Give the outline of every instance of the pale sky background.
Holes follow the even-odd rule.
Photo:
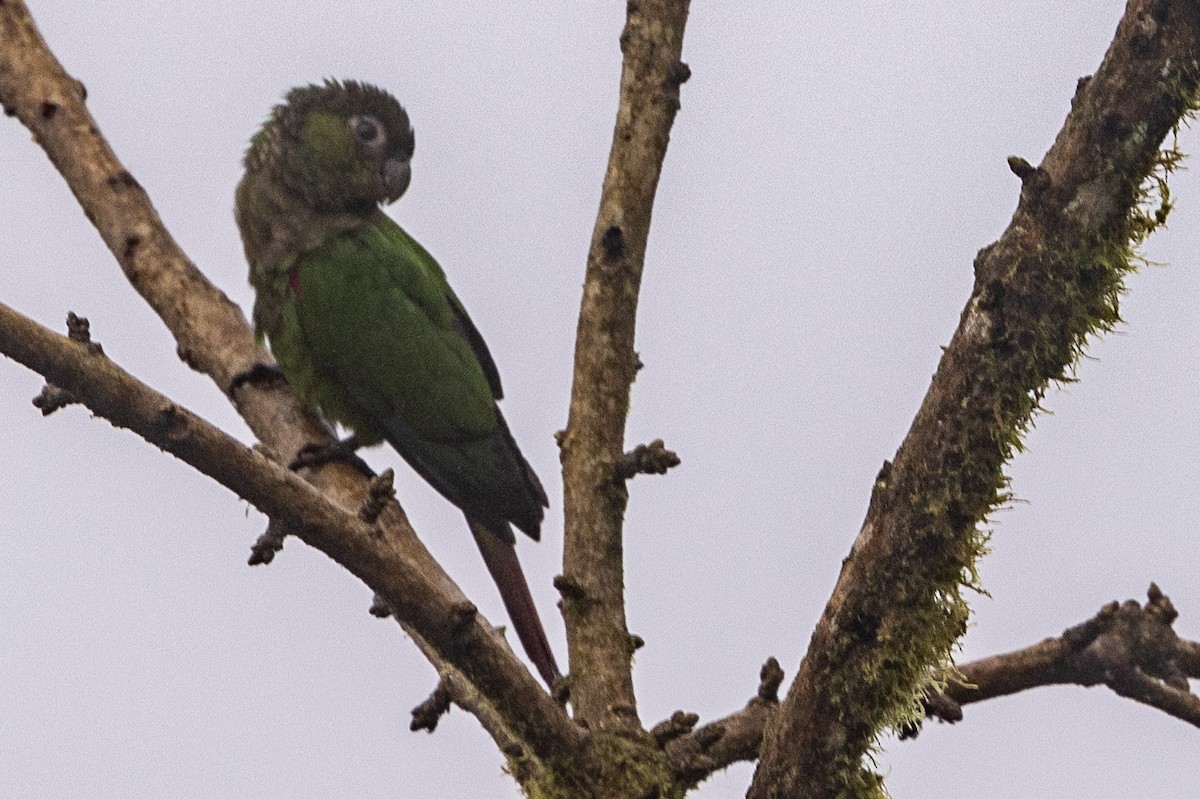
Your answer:
[[[739,708],[754,692],[761,662],[775,654],[791,678],[864,514],[874,474],[901,442],[969,293],[972,256],[1004,230],[1019,195],[1006,155],[1039,161],[1061,125],[1078,79],[1097,67],[1123,8],[1122,2],[800,3],[694,3],[683,52],[694,77],[685,85],[654,215],[637,335],[644,368],[634,389],[629,444],[662,437],[684,460],[669,476],[634,479],[626,529],[630,628],[648,641],[635,663],[642,718],[651,725],[681,707],[708,720]],[[491,742],[467,713],[453,710],[434,735],[408,733],[409,711],[434,688],[435,675],[395,624],[369,617],[370,591],[322,555],[292,539],[271,567],[250,569],[244,561],[265,520],[222,487],[76,406],[45,420],[30,404],[41,378],[0,358],[0,796],[517,797]],[[418,138],[411,189],[390,212],[439,259],[490,345],[504,377],[510,426],[552,495],[542,543],[519,548],[560,659],[566,647],[551,580],[561,567],[561,489],[553,433],[565,425],[579,290],[615,113],[624,3],[188,3],[31,1],[35,20],[68,70],[87,85],[91,112],[187,252],[209,277],[247,310],[252,299],[231,205],[245,143],[287,88],[331,76],[372,81],[393,91],[410,112]],[[1011,472],[1018,501],[997,516],[974,625],[963,643],[963,661],[1034,643],[1158,582],[1180,609],[1179,633],[1200,639],[1199,482],[1200,186],[1184,171],[1171,180],[1179,207],[1145,252],[1156,263],[1131,279],[1121,329],[1091,347],[1076,384],[1055,390]],[[1104,690],[1062,686],[971,706],[959,726],[930,724],[916,742],[887,741],[879,762],[894,796],[1192,796],[1200,779],[1200,731]],[[246,441],[249,433],[214,386],[179,362],[167,331],[128,284],[41,151],[16,121],[0,118],[0,299],[59,331],[68,309],[87,316],[106,352],[129,371]],[[459,513],[413,476],[391,450],[377,449],[370,463],[397,466],[400,497],[421,536],[493,622],[505,616]],[[711,779],[697,797],[742,797],[753,767],[743,764]]]

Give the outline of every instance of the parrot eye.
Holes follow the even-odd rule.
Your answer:
[[[377,149],[382,147],[385,141],[385,136],[382,125],[372,116],[355,116],[350,119],[348,123],[356,138],[364,145],[372,149]]]

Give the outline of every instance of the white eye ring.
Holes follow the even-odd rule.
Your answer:
[[[348,124],[357,139],[364,145],[374,150],[384,145],[385,137],[383,127],[378,120],[371,116],[365,115],[363,116],[354,116],[348,120]]]

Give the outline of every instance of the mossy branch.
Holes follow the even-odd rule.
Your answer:
[[[1188,679],[1200,679],[1200,642],[1179,638],[1172,626],[1178,615],[1170,600],[1152,583],[1145,605],[1132,600],[1109,603],[1094,617],[1068,629],[1064,633],[1013,652],[983,658],[957,667],[938,681],[944,685],[924,698],[925,714],[950,723],[963,719],[963,705],[999,698],[1033,688],[1061,685],[1105,685],[1117,694],[1200,727],[1200,697],[1190,691]],[[736,762],[757,760],[765,731],[773,724],[780,706],[774,693],[783,675],[773,658],[763,667],[758,693],[741,710],[698,727],[694,717],[688,719],[690,729],[665,741],[663,745],[678,780],[694,785]],[[901,738],[915,738],[921,726],[917,722],[901,730]]]
[[[1015,454],[1048,386],[1069,379],[1089,336],[1110,329],[1118,320],[1118,298],[1137,259],[1133,249],[1165,216],[1164,196],[1144,192],[1162,189],[1161,173],[1176,157],[1159,151],[1162,142],[1194,105],[1200,20],[1193,3],[1132,0],[1097,74],[1081,83],[1063,130],[1039,167],[1025,170],[1020,203],[1005,234],[976,257],[974,289],[916,418],[894,460],[879,473],[863,525],[785,701],[766,734],[758,768],[749,795],[752,799],[883,795],[882,779],[864,768],[862,760],[885,727],[902,727],[920,718],[922,699],[965,628],[969,611],[962,591],[975,586],[975,563],[987,544],[980,523],[1008,497],[1003,465]]]

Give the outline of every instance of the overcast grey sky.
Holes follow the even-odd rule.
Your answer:
[[[753,694],[762,660],[775,654],[791,678],[862,518],[875,472],[901,441],[967,297],[974,253],[1001,233],[1020,189],[1004,162],[1011,153],[1038,162],[1062,123],[1078,78],[1098,66],[1123,7],[1119,1],[803,4],[780,2],[694,3],[683,52],[691,70],[660,186],[642,295],[630,444],[662,436],[684,460],[668,477],[633,480],[626,532],[630,627],[646,640],[634,672],[644,721],[654,723],[680,707],[710,719],[738,708]],[[465,799],[518,795],[491,743],[468,714],[454,710],[433,736],[408,733],[409,710],[432,690],[436,677],[395,625],[366,615],[371,593],[328,559],[292,540],[270,568],[246,568],[247,551],[265,521],[234,496],[136,438],[73,407],[44,421],[30,403],[40,378],[0,358],[0,796],[441,796]],[[244,144],[288,87],[332,76],[377,82],[406,104],[418,136],[412,188],[390,212],[439,259],[487,339],[504,375],[510,426],[552,495],[542,543],[519,546],[560,659],[566,650],[551,582],[561,559],[561,495],[553,433],[565,424],[579,286],[613,125],[624,3],[85,3],[30,0],[36,21],[67,69],[88,86],[90,110],[187,252],[244,309],[252,300],[231,207]],[[974,625],[962,645],[964,661],[1029,644],[1086,619],[1110,599],[1141,598],[1153,579],[1176,601],[1181,635],[1200,639],[1198,332],[1200,197],[1194,173],[1172,178],[1178,205],[1170,229],[1155,236],[1122,308],[1128,324],[1091,347],[1075,384],[1054,391],[1011,472],[1017,502],[997,515]],[[930,725],[916,742],[886,741],[879,763],[895,796],[1193,796],[1200,773],[1200,731],[1099,689],[1057,688],[971,706],[959,726]],[[42,153],[16,121],[0,118],[0,300],[61,331],[67,310],[88,316],[108,355],[147,382],[248,441],[246,429],[215,387],[176,360],[172,339],[130,287]],[[399,495],[421,536],[492,621],[505,616],[460,515],[382,448],[369,461],[398,467]],[[710,780],[698,797],[741,797],[752,769],[744,764]]]

